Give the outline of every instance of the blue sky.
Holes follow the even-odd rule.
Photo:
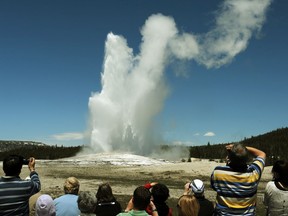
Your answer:
[[[57,1],[0,1],[0,8],[0,123],[0,140],[30,140],[59,145],[80,145],[89,141],[83,138],[83,133],[87,131],[89,115],[88,101],[93,92],[101,92],[101,78],[107,35],[111,32],[126,39],[128,47],[132,48],[135,56],[140,52],[140,45],[142,41],[141,29],[151,15],[160,13],[173,18],[179,32],[200,35],[210,31],[215,26],[216,12],[222,1],[210,1],[182,0],[178,1],[166,0],[126,0],[92,1],[61,0]],[[247,42],[247,47],[240,51],[227,62],[217,66],[206,66],[197,59],[186,60],[172,59],[165,68],[163,77],[168,94],[163,100],[163,106],[155,118],[157,122],[157,132],[166,142],[183,143],[189,145],[205,145],[209,142],[213,144],[235,141],[265,133],[278,128],[287,127],[288,113],[287,86],[288,70],[288,61],[286,51],[288,47],[288,17],[287,12],[288,4],[287,0],[274,0],[265,13],[266,20],[257,31],[253,31]],[[206,52],[210,52],[210,48],[206,47]]]

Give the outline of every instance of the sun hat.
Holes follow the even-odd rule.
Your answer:
[[[190,187],[192,188],[193,193],[198,194],[203,193],[204,191],[204,185],[203,181],[199,180],[200,179],[196,179],[194,180],[190,183]]]
[[[46,194],[42,194],[44,195],[39,196],[36,202],[36,207],[35,205],[36,212],[35,210],[36,214],[34,215],[39,216],[56,216],[56,212],[52,197]]]

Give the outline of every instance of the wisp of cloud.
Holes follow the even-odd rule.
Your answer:
[[[133,153],[145,155],[150,154],[158,140],[159,142],[157,131],[154,126],[154,119],[161,110],[168,93],[168,88],[165,82],[165,69],[172,58],[193,60],[209,68],[218,67],[231,62],[236,55],[245,50],[252,35],[260,31],[265,19],[266,11],[272,0],[225,0],[217,12],[215,27],[205,34],[201,35],[194,35],[183,32],[179,32],[173,18],[161,14],[151,15],[146,21],[141,30],[142,38],[139,55],[135,55],[132,49],[128,47],[127,42],[124,37],[109,33],[105,44],[105,55],[103,65],[103,71],[101,75],[102,88],[100,92],[93,93],[89,100],[90,119],[89,126],[90,146],[96,152],[128,151]]]

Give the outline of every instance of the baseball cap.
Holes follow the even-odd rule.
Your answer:
[[[200,179],[196,179],[192,181],[190,185],[192,189],[193,193],[198,194],[203,193],[204,191],[204,185],[203,181],[199,180]]]
[[[56,210],[53,201],[52,197],[46,194],[42,194],[44,195],[39,196],[36,202],[35,208],[36,210],[36,216],[56,216]]]

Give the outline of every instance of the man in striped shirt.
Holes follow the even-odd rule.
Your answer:
[[[0,216],[29,216],[29,198],[34,194],[40,191],[41,186],[39,178],[37,172],[35,172],[35,159],[32,157],[27,161],[30,172],[30,180],[22,180],[19,176],[21,172],[22,166],[25,160],[22,156],[13,155],[6,157],[3,161],[3,170],[6,176],[1,177],[0,182]]]
[[[211,178],[211,186],[217,193],[216,202],[215,215],[243,215],[250,216],[255,215],[257,196],[257,187],[261,177],[265,164],[265,160],[266,156],[265,152],[252,147],[246,147],[239,143],[235,143],[234,145],[232,144],[226,146],[228,153],[226,166],[217,166],[212,173]],[[249,165],[247,165],[248,159],[248,153],[251,153],[255,158],[253,162]]]

